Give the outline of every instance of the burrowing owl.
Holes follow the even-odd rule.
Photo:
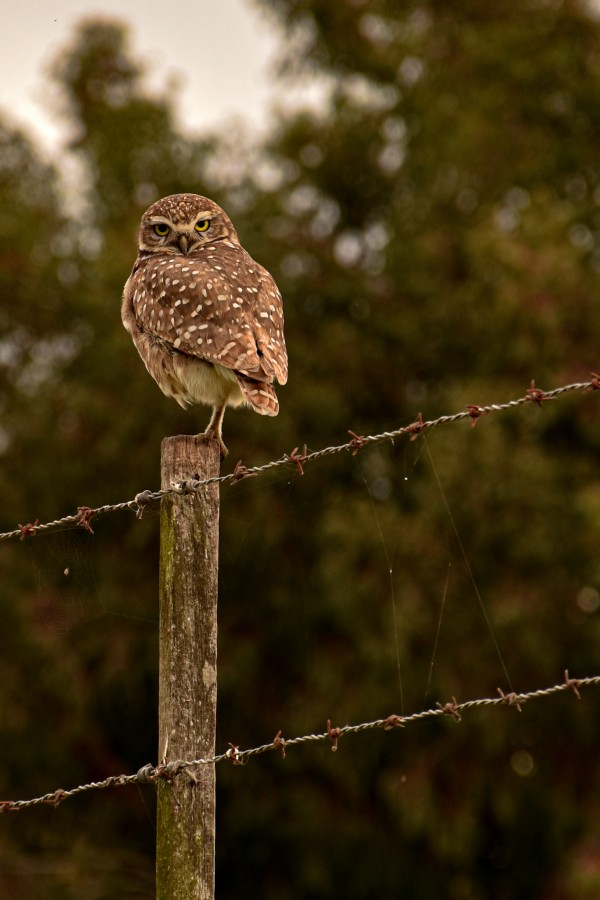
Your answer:
[[[225,407],[246,404],[261,415],[278,415],[278,402],[273,382],[287,383],[287,357],[283,331],[282,297],[271,275],[241,247],[236,231],[226,213],[214,202],[202,196],[187,193],[168,196],[151,205],[140,220],[138,256],[124,290],[121,316],[147,369],[165,395],[172,397],[182,406],[198,403],[212,405],[213,413],[204,436],[218,440],[223,456],[227,453],[221,433]]]

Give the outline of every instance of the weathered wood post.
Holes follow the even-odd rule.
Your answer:
[[[217,676],[216,671],[219,498],[219,485],[214,483],[193,494],[167,496],[161,500],[160,538],[159,730],[159,762],[194,759],[213,755],[215,746]],[[158,785],[157,840],[157,900],[214,900],[215,808],[215,771],[213,765],[204,765],[190,776],[185,772],[177,776],[172,783],[160,779]],[[168,489],[174,483],[196,477],[202,480],[219,474],[220,459],[219,448],[215,441],[206,442],[194,436],[181,435],[164,439],[161,446],[161,486]]]

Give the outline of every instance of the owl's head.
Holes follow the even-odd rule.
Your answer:
[[[202,250],[203,246],[224,239],[236,244],[240,244],[235,229],[229,218],[220,206],[213,201],[200,195],[185,193],[167,196],[151,205],[142,216],[138,237],[140,251],[147,253],[163,253],[169,255],[191,255]]]

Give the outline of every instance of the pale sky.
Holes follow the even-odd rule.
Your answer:
[[[181,125],[186,131],[195,132],[206,126],[213,126],[233,115],[241,115],[252,128],[265,126],[270,101],[274,96],[272,69],[279,38],[276,32],[247,0],[139,0],[15,0],[3,4],[0,33],[0,115],[8,113],[13,124],[24,126],[38,139],[49,153],[55,153],[59,142],[58,122],[52,112],[53,96],[46,83],[45,69],[70,39],[75,23],[92,16],[116,18],[129,24],[133,55],[147,65],[151,85],[159,87],[170,75],[178,76],[181,83],[179,111]]]

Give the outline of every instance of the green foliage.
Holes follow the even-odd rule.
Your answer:
[[[119,297],[134,256],[134,231],[142,209],[161,195],[184,189],[206,193],[225,205],[248,249],[273,272],[284,294],[291,375],[277,420],[228,412],[224,426],[233,461],[263,462],[306,442],[311,449],[414,419],[522,395],[533,376],[542,388],[585,378],[599,366],[600,25],[582,1],[395,3],[390,0],[260,0],[282,32],[282,78],[320,78],[324,99],[318,111],[283,112],[269,141],[228,179],[219,165],[233,153],[224,139],[187,139],[174,125],[172,95],[150,96],[121,25],[83,23],[55,67],[72,140],[65,154],[81,167],[77,216],[63,212],[56,178],[23,135],[0,131],[0,286],[0,371],[2,528],[128,497],[157,484],[160,437],[204,427],[204,411],[179,411],[150,381],[119,322]],[[569,398],[403,442],[315,463],[301,479],[291,471],[222,489],[219,700],[219,745],[264,743],[281,728],[286,736],[433,705],[435,701],[495,694],[498,686],[523,690],[599,671],[600,497],[597,399]],[[597,895],[598,729],[591,691],[581,704],[568,697],[515,711],[496,709],[394,732],[344,739],[335,755],[321,745],[218,770],[218,897],[290,898],[532,898],[584,900]],[[140,523],[125,514],[94,522],[95,536],[69,532],[2,547],[0,728],[4,747],[0,795],[22,797],[137,768],[156,757],[157,515],[150,513]],[[0,891],[11,897],[151,897],[153,795],[124,791],[91,795],[11,819],[0,857]]]

